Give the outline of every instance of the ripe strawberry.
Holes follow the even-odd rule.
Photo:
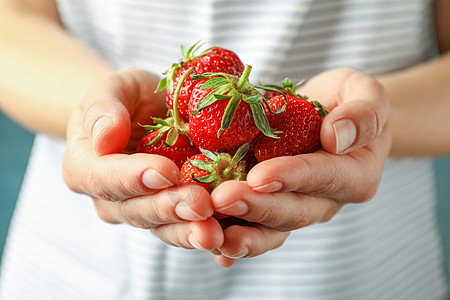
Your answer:
[[[180,171],[180,182],[195,184],[202,186],[210,192],[211,192],[219,185],[225,181],[232,180],[246,180],[246,172],[245,162],[242,160],[248,152],[249,144],[245,143],[240,147],[232,157],[229,153],[217,152],[214,153],[205,149],[200,149],[201,154],[197,154],[188,159],[183,165]]]
[[[320,130],[323,118],[327,113],[326,109],[318,101],[309,101],[301,97],[287,94],[287,106],[283,114],[268,114],[269,123],[277,130],[282,132],[277,139],[263,136],[259,136],[255,141],[253,150],[256,158],[259,162],[273,157],[295,155],[313,152],[320,148]],[[272,110],[276,110],[280,107],[286,104],[286,100],[283,95],[279,95],[268,100],[269,105]]]
[[[244,65],[235,53],[226,49],[218,47],[213,47],[208,49],[197,55],[195,54],[203,45],[198,42],[188,49],[182,46],[182,60],[178,63],[173,64],[164,74],[168,75],[159,83],[158,92],[167,87],[166,98],[168,109],[173,109],[174,86],[177,86],[180,79],[190,67],[194,67],[194,73],[198,75],[209,72],[219,72],[239,76],[241,75],[244,69]],[[187,78],[182,86],[179,97],[179,107],[180,117],[187,122],[189,118],[188,113],[188,105],[194,84],[191,78]]]
[[[218,186],[222,183],[229,180],[236,180],[241,181],[246,180],[246,169],[245,162],[242,160],[248,152],[249,144],[247,143],[241,146],[236,152],[233,157],[227,153],[212,152],[204,149],[200,149],[201,154],[197,154],[188,159],[183,165],[180,170],[180,182],[199,185],[206,189],[210,193]],[[214,216],[218,219],[222,219],[228,216],[216,212]]]
[[[187,77],[192,72],[193,68],[191,68],[186,71],[184,76],[180,79],[180,83],[175,91],[174,106],[174,110],[170,112],[172,116],[164,120],[157,118],[152,118],[156,125],[147,125],[141,126],[150,132],[144,137],[140,141],[137,148],[137,152],[162,155],[173,160],[177,165],[180,168],[185,161],[191,156],[200,152],[193,143],[189,135],[189,124],[185,123],[180,119],[178,111],[178,98],[182,84]]]
[[[142,139],[140,141],[137,148],[137,152],[141,153],[145,153],[161,155],[170,158],[180,168],[187,159],[192,156],[199,152],[187,135],[183,134],[179,135],[175,143],[171,146],[166,146],[164,142],[160,142],[167,139],[168,131],[161,130],[152,131],[148,134]],[[158,138],[157,135],[162,133],[160,132],[164,131],[162,136]]]
[[[191,100],[189,104],[189,119],[190,133],[195,145],[200,148],[206,149],[212,151],[225,151],[234,152],[238,147],[244,143],[252,141],[258,135],[260,131],[267,136],[275,137],[276,131],[271,129],[265,115],[264,109],[262,104],[264,100],[260,92],[256,90],[254,85],[250,84],[247,80],[251,70],[251,66],[246,66],[243,74],[239,77],[221,73],[208,73],[201,75],[192,76],[195,80],[199,80],[192,92]]]
[[[194,166],[191,161],[198,161],[209,162],[213,161],[203,154],[199,153],[190,157],[185,161],[180,169],[180,182],[199,185],[206,189],[209,192],[211,187],[211,182],[205,182],[205,183],[194,180],[194,178],[199,178],[207,176],[211,173],[207,171]]]

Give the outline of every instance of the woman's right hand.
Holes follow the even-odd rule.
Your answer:
[[[164,95],[154,93],[159,79],[156,75],[140,69],[129,69],[112,73],[109,77],[90,89],[72,115],[67,128],[67,146],[64,158],[63,174],[65,182],[72,191],[93,197],[99,218],[109,223],[127,223],[133,226],[150,230],[164,242],[178,247],[212,250],[221,246],[223,242],[223,232],[218,222],[212,217],[213,209],[209,195],[206,190],[196,186],[179,184],[179,169],[170,159],[157,155],[133,153],[139,140],[145,133],[138,123],[148,124],[151,116],[164,117],[166,110]]]

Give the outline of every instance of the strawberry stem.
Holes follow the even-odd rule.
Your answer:
[[[252,67],[250,65],[246,65],[244,70],[243,73],[239,79],[239,80],[236,87],[238,91],[239,90],[242,89],[242,88],[247,81],[249,77]]]
[[[194,67],[190,67],[183,75],[178,83],[177,87],[175,91],[173,102],[173,111],[174,127],[179,129],[180,125],[180,119],[178,105],[179,100],[179,95],[182,86],[187,77],[194,69]]]

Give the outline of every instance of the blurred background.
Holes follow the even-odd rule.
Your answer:
[[[1,255],[8,227],[15,203],[18,194],[33,140],[33,134],[20,127],[7,117],[0,113],[0,255]],[[444,157],[435,160],[438,192],[439,200],[437,210],[439,225],[443,237],[447,268],[450,272],[450,157]]]

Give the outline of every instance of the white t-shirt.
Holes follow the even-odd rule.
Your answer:
[[[446,299],[448,290],[440,241],[435,218],[435,188],[431,162],[426,159],[390,159],[386,165],[379,191],[375,198],[364,204],[346,206],[329,222],[294,231],[280,248],[255,258],[241,259],[232,268],[226,269],[217,266],[209,253],[172,247],[165,244],[146,231],[126,225],[110,225],[98,220],[91,198],[70,192],[61,178],[64,142],[41,135],[37,135],[5,249],[0,280],[0,299],[170,299],[224,299],[334,299]],[[201,39],[235,51],[244,62],[253,66],[251,81],[266,83],[277,83],[287,76],[298,82],[324,70],[343,66],[359,68],[374,75],[404,68],[428,58],[434,46],[431,1],[419,0],[400,1],[384,0],[345,1],[335,0],[166,0],[58,0],[63,22],[69,31],[96,49],[117,68],[140,67],[160,73],[180,57],[179,44],[189,45]]]

